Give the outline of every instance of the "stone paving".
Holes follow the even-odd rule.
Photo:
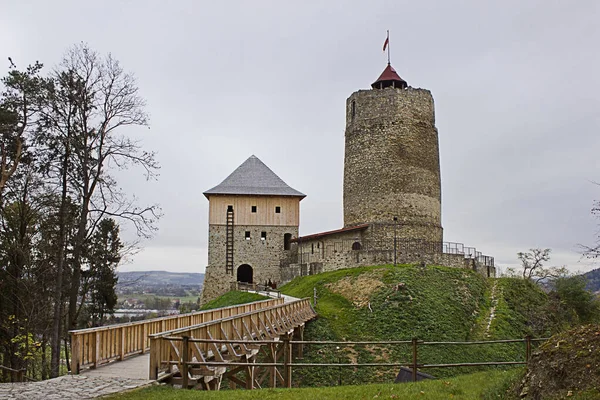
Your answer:
[[[34,400],[43,399],[56,400],[61,399],[70,400],[94,398],[129,390],[143,386],[150,385],[153,381],[148,380],[149,362],[148,354],[134,357],[121,362],[117,362],[92,370],[88,370],[79,375],[69,375],[40,382],[12,383],[0,384],[0,399],[13,400],[29,399]]]

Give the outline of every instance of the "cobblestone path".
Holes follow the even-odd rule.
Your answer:
[[[151,384],[153,382],[148,380],[149,358],[147,353],[146,355],[134,357],[121,362],[117,362],[92,370],[85,371],[80,375],[69,375],[40,382],[12,383],[0,384],[0,400],[14,400],[28,399],[35,400],[41,399],[56,400],[63,399],[68,400],[89,399],[116,393]]]
[[[55,400],[63,399],[67,400],[84,399],[88,399],[124,391],[150,384],[152,381],[126,378],[99,376],[75,375],[71,376],[64,376],[57,378],[39,382],[15,383],[8,383],[0,384],[0,399],[13,400],[29,399],[33,400],[42,399]]]

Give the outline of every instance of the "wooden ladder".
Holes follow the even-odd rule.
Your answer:
[[[233,275],[234,241],[234,212],[233,207],[228,207],[227,211],[226,226],[226,273]]]

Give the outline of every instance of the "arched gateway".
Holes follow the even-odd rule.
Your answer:
[[[253,283],[253,270],[251,266],[247,264],[243,264],[238,267],[237,272],[237,281],[240,282]]]

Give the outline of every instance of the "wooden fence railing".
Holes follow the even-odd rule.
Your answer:
[[[310,299],[302,299],[296,301],[233,316],[180,329],[150,335],[150,374],[149,378],[153,380],[172,375],[174,365],[181,372],[184,380],[183,385],[187,386],[187,374],[188,363],[194,360],[204,361],[214,358],[223,362],[227,361],[232,362],[235,358],[256,354],[258,347],[253,342],[251,346],[239,345],[240,341],[251,341],[265,338],[274,339],[289,334],[291,330],[302,325],[317,315],[310,303]],[[201,373],[205,375],[216,375],[217,371],[212,368],[203,367]],[[217,346],[211,341],[228,340],[229,345]],[[233,340],[237,345],[230,345]],[[228,356],[221,356],[226,352]]]
[[[149,335],[203,323],[278,305],[283,303],[283,299],[270,299],[262,301],[223,308],[157,318],[122,324],[118,324],[92,328],[70,331],[71,339],[71,366],[73,373],[78,374],[83,368],[94,368],[114,360],[122,360],[132,355],[142,354],[148,350],[150,345]]]
[[[226,368],[268,368],[274,371],[274,375],[283,377],[280,381],[284,387],[292,388],[292,368],[336,367],[340,368],[375,367],[409,367],[412,375],[410,380],[418,381],[418,369],[484,366],[503,366],[528,365],[531,357],[533,343],[549,340],[546,338],[532,338],[528,336],[522,339],[516,339],[462,342],[444,342],[424,341],[416,339],[409,341],[364,341],[360,342],[338,341],[314,341],[290,340],[289,336],[283,337],[283,341],[273,340],[245,340],[239,336],[227,339],[209,338],[201,339],[191,338],[187,336],[177,338],[173,337],[162,337],[169,341],[172,349],[166,349],[172,354],[177,355],[177,359],[169,361],[171,366],[176,365],[183,378],[184,388],[188,387],[188,373],[193,372],[204,371],[207,375],[211,375],[220,370],[220,374],[225,374]],[[336,346],[337,348],[358,345],[409,345],[413,360],[400,362],[342,363],[340,357],[337,363],[325,362],[319,363],[293,362],[294,345],[302,347],[306,345],[323,345]],[[436,346],[440,345],[459,346],[524,343],[524,359],[511,361],[490,361],[451,363],[425,363],[419,361],[419,346]],[[247,347],[272,345],[277,342],[284,353],[283,362],[278,362],[276,356],[264,362],[249,361],[241,362],[230,356],[228,357],[225,352],[234,353],[238,352],[235,347]],[[260,387],[253,377],[246,389]],[[275,388],[277,380],[273,379],[270,386]],[[203,355],[200,349],[204,349],[204,354],[209,354],[211,359]],[[279,373],[278,368],[282,368],[283,374]],[[301,350],[295,354],[302,354]]]

